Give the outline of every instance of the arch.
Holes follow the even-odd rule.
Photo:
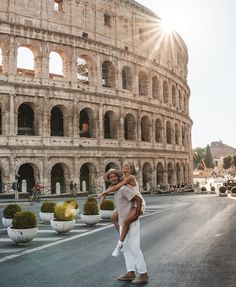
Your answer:
[[[115,68],[111,61],[104,61],[102,65],[102,85],[103,87],[114,88],[115,86],[116,81],[115,72]]]
[[[182,95],[180,90],[179,93],[179,110],[182,111]]]
[[[157,143],[161,143],[163,141],[162,136],[162,123],[160,119],[157,119],[155,123],[155,140]]]
[[[133,80],[132,75],[131,68],[127,66],[124,66],[122,70],[122,89],[126,89],[127,90],[132,91],[132,84]]]
[[[159,88],[159,82],[157,76],[154,76],[152,79],[152,95],[153,99],[157,99],[158,98]]]
[[[166,143],[168,144],[172,144],[172,137],[171,132],[172,134],[171,127],[171,123],[168,121],[167,120],[166,127]]]
[[[82,165],[80,169],[80,190],[82,191],[93,192],[96,190],[96,186],[97,172],[96,168],[92,163],[88,162]]]
[[[183,96],[183,110],[185,113],[186,109],[186,98],[187,97]]]
[[[54,106],[51,111],[50,120],[50,126],[51,130],[50,135],[53,136],[64,136],[64,118],[62,110],[60,106]]]
[[[177,161],[176,166],[176,181],[177,185],[179,185],[180,187],[181,183],[181,168],[179,163]]]
[[[86,56],[82,55],[77,58],[77,79],[79,83],[88,84],[89,84],[90,76],[89,78],[90,74],[89,71],[90,67],[89,62],[89,58]]]
[[[147,96],[148,94],[148,81],[147,74],[145,72],[141,71],[140,70],[138,77],[139,91],[139,95],[142,96]]]
[[[141,120],[141,141],[149,142],[151,141],[150,136],[150,121],[148,117],[147,116],[143,116]]]
[[[18,109],[18,125],[17,134],[20,135],[35,135],[35,122],[34,111],[30,104],[28,103],[24,103],[20,105]]]
[[[80,111],[79,122],[79,133],[80,137],[85,137],[90,138],[95,137],[95,128],[94,113],[92,109],[88,108],[85,108]]]
[[[65,193],[66,191],[66,187],[67,181],[66,183],[66,178],[70,179],[69,169],[67,165],[63,163],[57,163],[52,167],[51,172],[51,193],[54,194],[58,193],[59,195],[59,190],[57,190],[57,183],[61,184],[60,185],[60,193]]]
[[[107,111],[104,116],[104,138],[107,139],[117,139],[118,137],[118,119],[116,114],[112,111]]]
[[[167,181],[170,186],[174,184],[173,183],[174,177],[173,179],[174,172],[172,163],[168,163],[167,168]]]
[[[186,142],[186,137],[185,128],[186,127],[182,126],[182,145],[185,146]]]
[[[124,121],[124,139],[127,140],[136,140],[136,122],[135,117],[131,114],[130,113],[126,115]]]
[[[172,85],[172,104],[175,108],[176,106],[176,89],[174,85]]]
[[[64,74],[64,63],[62,53],[61,53],[58,51],[51,51],[49,55],[49,78],[52,79],[53,79],[54,76],[63,76]]]
[[[157,165],[156,177],[157,181],[157,185],[159,185],[163,183],[164,181],[164,168],[162,163],[160,161]]]
[[[186,172],[186,168],[184,163],[183,166],[183,183],[181,184],[186,184],[186,177],[187,179]]]
[[[22,192],[22,181],[24,180],[26,181],[27,191],[28,192],[30,192],[34,186],[35,184],[35,172],[37,168],[31,163],[26,163],[24,164],[23,164],[19,167],[18,172],[19,175],[17,188],[19,192]]]
[[[35,76],[35,56],[33,52],[29,47],[21,46],[17,48],[17,74],[26,76],[33,77]]]
[[[180,132],[179,131],[179,127],[177,123],[175,123],[175,144],[178,145],[179,145],[179,138]]]
[[[167,81],[164,81],[163,84],[163,100],[165,104],[168,104],[169,102],[169,94]]]
[[[147,162],[143,165],[142,174],[143,190],[149,191],[152,186],[152,168],[150,163]]]

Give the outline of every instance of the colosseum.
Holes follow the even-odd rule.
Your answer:
[[[70,181],[76,182],[80,191],[96,192],[101,184],[103,173],[111,167],[120,168],[125,160],[134,162],[137,171],[137,178],[142,190],[154,190],[158,184],[168,184],[172,185],[192,182],[192,160],[191,133],[192,121],[189,116],[189,104],[190,90],[187,83],[187,73],[188,53],[186,45],[177,33],[163,34],[161,27],[161,19],[151,11],[133,0],[23,0],[19,1],[1,0],[0,15],[0,186],[0,193],[12,192],[12,184],[18,177],[18,187],[20,192],[28,192],[37,181],[48,188],[48,193],[56,194],[68,192]]]

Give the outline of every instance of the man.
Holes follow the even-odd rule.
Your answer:
[[[149,282],[146,266],[142,252],[140,248],[140,223],[138,218],[141,210],[142,200],[132,189],[127,186],[123,186],[118,190],[114,193],[118,214],[118,222],[121,229],[125,219],[131,208],[135,204],[137,207],[137,213],[133,221],[130,225],[128,233],[124,241],[123,248],[123,252],[125,260],[126,265],[127,273],[118,277],[118,280],[123,281],[131,281],[135,284],[141,284]],[[109,181],[113,185],[117,184],[121,177],[121,173],[115,169],[111,169],[104,175],[104,179]],[[135,278],[135,270],[140,275]]]

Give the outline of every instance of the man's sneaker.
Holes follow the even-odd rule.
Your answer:
[[[123,247],[123,243],[118,243],[112,254],[113,257],[115,257],[119,256],[121,252]]]

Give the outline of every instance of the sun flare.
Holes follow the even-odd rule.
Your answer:
[[[170,20],[166,19],[163,19],[161,22],[161,28],[162,32],[166,34],[169,33],[174,33],[176,29],[174,22],[169,19]]]

